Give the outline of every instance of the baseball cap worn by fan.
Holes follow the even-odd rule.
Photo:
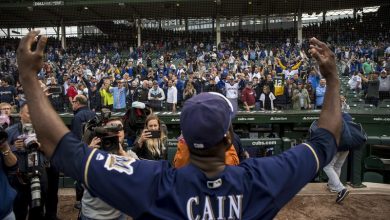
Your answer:
[[[230,127],[231,121],[234,116],[233,107],[229,100],[221,94],[213,92],[208,92],[197,95],[186,101],[182,110],[180,117],[180,124],[183,136],[188,146],[197,149],[207,149],[212,147],[219,143],[226,135]]]

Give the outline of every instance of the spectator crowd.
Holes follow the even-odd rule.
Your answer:
[[[276,30],[267,32],[268,36],[264,40],[265,32],[225,32],[221,45],[212,45],[212,40],[199,33],[193,35],[177,34],[167,31],[160,38],[157,30],[150,30],[141,47],[133,47],[119,39],[111,39],[101,36],[67,39],[67,49],[61,48],[59,41],[53,38],[49,39],[43,68],[37,74],[41,86],[57,112],[73,112],[75,116],[72,122],[72,132],[81,140],[82,124],[95,117],[95,113],[105,108],[115,112],[124,112],[136,102],[148,104],[154,111],[179,111],[186,100],[203,92],[214,92],[222,94],[231,102],[233,111],[294,110],[298,111],[322,108],[326,89],[326,80],[323,78],[316,62],[307,52],[308,42],[296,43],[291,35],[292,30]],[[322,36],[336,55],[339,76],[347,79],[345,94],[353,93],[355,98],[363,98],[365,103],[377,106],[385,100],[390,98],[390,44],[388,38],[388,33],[380,31],[369,36],[352,31],[339,32],[336,28],[349,28],[349,23],[355,24],[358,31],[363,25],[350,19],[345,19],[305,28],[306,34],[311,36],[319,30],[327,29],[332,31],[326,37],[321,30]],[[0,69],[1,73],[0,102],[1,115],[10,116],[12,112],[20,112],[21,121],[14,124],[11,117],[1,123],[2,127],[10,126],[7,130],[12,151],[26,148],[19,138],[22,128],[31,123],[23,89],[19,82],[16,61],[16,49],[19,39],[0,39]],[[121,130],[119,155],[135,153],[139,158],[153,160],[167,159],[166,139],[167,132],[158,117],[151,115],[146,120],[141,133],[127,133],[127,140],[133,151],[126,152],[124,140],[125,130]],[[99,213],[99,216],[116,216],[118,220],[123,218],[121,213],[101,201],[94,198],[80,184],[79,202],[82,206],[81,217],[87,219],[99,218],[90,212],[95,207],[107,208],[109,213]],[[58,174],[50,165],[45,168],[46,187],[49,191],[44,192],[46,219],[56,219],[56,207],[51,207],[57,203]],[[16,181],[16,189],[19,195],[14,204],[21,209],[14,209],[17,219],[25,219],[27,215],[32,219],[42,216],[43,208],[27,214],[30,189]],[[186,144],[181,136],[179,143],[183,152],[174,160],[178,163],[187,164],[187,160],[175,160],[180,157],[186,158]],[[245,153],[238,148],[239,144],[232,143],[231,150],[238,152],[229,158],[242,158]],[[113,120],[107,124],[124,126],[120,120]],[[89,146],[94,147],[93,141]]]
[[[61,48],[60,42],[53,38],[49,38],[44,68],[37,74],[55,109],[59,112],[72,112],[72,101],[77,94],[86,95],[91,110],[98,111],[103,107],[116,111],[125,111],[134,101],[145,102],[156,111],[178,111],[186,100],[199,93],[213,91],[225,95],[233,104],[235,111],[290,109],[299,110],[321,108],[325,91],[325,83],[314,60],[307,55],[308,44],[306,40],[301,44],[296,43],[292,35],[293,30],[269,30],[265,32],[226,32],[222,34],[224,40],[216,47],[207,35],[200,33],[187,34],[153,29],[145,32],[144,40],[141,47],[133,47],[126,42],[119,39],[108,39],[102,36],[67,39],[67,49]],[[365,102],[376,106],[384,99],[389,99],[390,81],[389,71],[390,67],[390,46],[388,38],[389,33],[384,31],[383,24],[381,29],[367,36],[363,27],[378,18],[368,14],[362,23],[350,18],[327,22],[320,25],[311,25],[304,28],[304,33],[313,36],[318,30],[337,56],[337,64],[340,75],[348,78],[348,89],[346,93],[353,91],[358,98],[365,99]],[[0,67],[1,73],[0,102],[11,104],[11,111],[17,111],[25,100],[23,89],[18,81],[15,50],[19,39],[0,39]],[[351,25],[355,27],[355,31],[350,30]],[[345,29],[342,33],[338,28]]]

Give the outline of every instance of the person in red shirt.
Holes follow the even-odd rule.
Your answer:
[[[252,83],[250,80],[246,85],[244,89],[242,91],[241,95],[241,99],[244,105],[244,108],[249,112],[250,110],[255,108],[256,97],[256,93],[254,89],[252,87]]]
[[[72,103],[73,99],[77,94],[78,96],[78,93],[73,81],[70,81],[69,85],[69,89],[68,87],[66,94],[68,98],[70,103]]]

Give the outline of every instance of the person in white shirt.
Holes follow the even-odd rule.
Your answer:
[[[167,106],[167,110],[169,111],[176,112],[177,98],[177,88],[173,85],[173,81],[168,79],[167,101],[166,99]]]
[[[69,84],[71,80],[72,79],[67,76],[66,76],[64,77],[65,81],[63,85],[64,91],[63,92],[65,96],[69,87]]]
[[[77,87],[77,91],[78,95],[83,95],[87,97],[88,99],[88,88],[83,84],[78,84]]]
[[[234,113],[236,113],[238,108],[238,92],[239,86],[238,81],[234,80],[234,78],[232,75],[228,75],[230,76],[227,76],[227,82],[225,82],[226,97],[231,103],[233,107]]]
[[[349,81],[348,83],[350,87],[350,89],[356,92],[357,93],[359,93],[362,88],[362,86],[361,81],[362,81],[360,76],[359,76],[357,71],[356,71]]]

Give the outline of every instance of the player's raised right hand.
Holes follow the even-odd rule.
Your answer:
[[[44,49],[46,45],[47,40],[47,36],[41,36],[34,51],[31,49],[34,43],[37,42],[38,36],[40,32],[39,30],[34,30],[29,32],[26,36],[22,38],[19,44],[17,51],[17,62],[20,76],[22,77],[27,76],[36,77],[36,73],[40,71],[43,66],[43,61]]]

